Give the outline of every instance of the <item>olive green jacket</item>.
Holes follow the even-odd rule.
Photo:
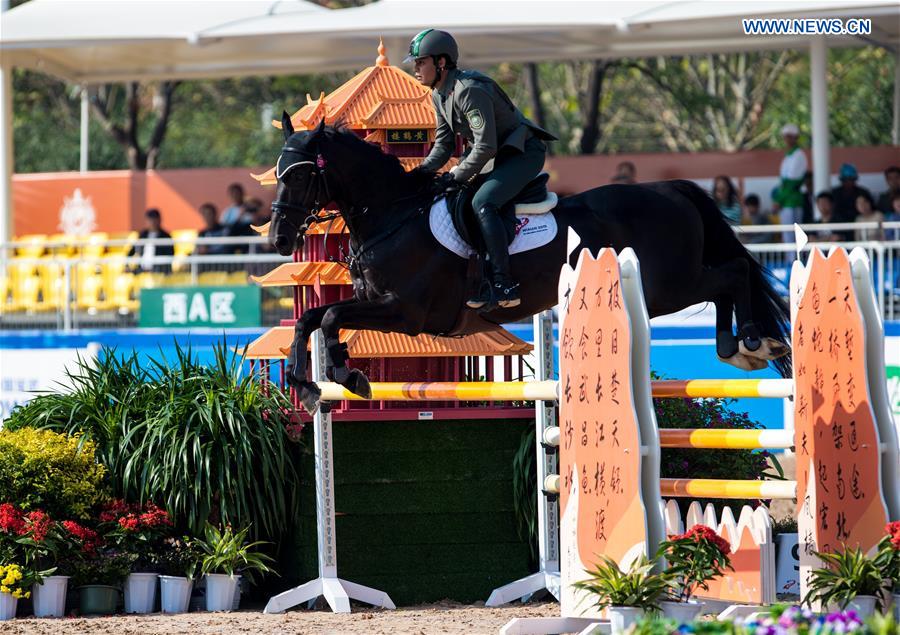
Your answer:
[[[455,148],[455,134],[459,134],[467,140],[470,147],[454,173],[456,181],[465,182],[481,172],[489,161],[495,157],[501,147],[509,146],[523,152],[526,139],[532,134],[543,140],[556,140],[555,136],[530,121],[512,102],[499,85],[486,75],[473,71],[451,69],[441,90],[433,89],[432,94],[437,122],[435,143],[422,165],[422,169],[436,171],[442,167],[451,156]]]

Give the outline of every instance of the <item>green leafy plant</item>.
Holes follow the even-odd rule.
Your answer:
[[[25,428],[18,430],[0,430],[0,501],[15,501],[17,506],[25,511],[40,509],[57,518],[87,518],[91,507],[105,496],[105,469],[95,461],[95,447],[93,442],[51,431]]]
[[[519,446],[513,458],[512,474],[513,496],[513,505],[517,526],[517,532],[520,538],[528,542],[530,550],[531,565],[536,564],[538,559],[537,530],[537,486],[535,446],[535,428],[531,426],[522,433]]]
[[[134,570],[142,572],[153,572],[157,570],[159,554],[162,550],[163,539],[171,533],[172,522],[167,511],[150,502],[144,505],[128,504],[121,500],[114,500],[105,504],[99,516],[101,529],[107,542],[118,551],[135,555]]]
[[[215,346],[213,363],[206,365],[176,345],[176,358],[171,364],[165,359],[156,360],[145,370],[136,354],[120,357],[115,350],[104,349],[95,361],[82,361],[69,375],[61,392],[42,395],[15,411],[7,422],[9,428],[35,427],[82,435],[82,443],[94,442],[97,459],[107,467],[113,495],[131,502],[156,500],[168,510],[179,529],[199,535],[208,521],[252,526],[255,537],[277,537],[290,526],[299,509],[300,478],[293,465],[299,461],[298,446],[286,429],[294,420],[289,394],[273,386],[261,386],[255,378],[243,371],[243,355],[229,350],[224,343]]]
[[[847,548],[834,553],[815,552],[815,555],[823,561],[826,567],[811,571],[808,587],[808,592],[803,601],[808,605],[817,600],[825,607],[835,604],[843,608],[858,595],[878,595],[882,582],[881,574],[874,558],[869,558],[859,548]],[[880,607],[881,602],[880,597],[877,603]]]
[[[661,543],[657,552],[657,558],[665,558],[668,565],[666,574],[669,579],[673,599],[679,601],[688,601],[697,589],[708,590],[708,582],[723,575],[725,571],[732,568],[728,554],[731,550],[729,543],[705,525],[695,525],[686,533],[670,537]]]
[[[177,518],[184,519],[190,533],[199,535],[208,521],[252,526],[270,536],[276,536],[288,526],[298,507],[299,478],[294,466],[296,444],[290,440],[286,428],[291,416],[292,406],[288,394],[272,386],[262,387],[253,376],[241,372],[243,357],[228,350],[216,345],[214,363],[206,367],[179,349],[177,364],[156,363],[156,389],[165,395],[164,403],[129,429],[127,445],[132,448],[121,476],[124,490],[135,493],[138,500],[147,500],[163,493],[163,504]]]
[[[110,551],[104,551],[91,558],[76,562],[73,568],[71,581],[74,587],[89,585],[104,585],[117,587],[121,586],[131,571],[134,560],[134,555]]]
[[[221,531],[214,526],[207,524],[205,531],[205,538],[198,543],[204,555],[201,561],[201,574],[218,573],[232,575],[239,573],[245,575],[253,582],[253,571],[265,573],[275,573],[267,564],[275,561],[270,556],[259,552],[257,548],[267,543],[258,541],[254,542],[247,542],[248,528],[242,529],[235,533],[229,525]]]
[[[164,540],[162,548],[159,553],[159,571],[164,575],[195,578],[201,561],[204,556],[204,552],[196,539],[188,536],[177,538],[171,537]]]
[[[589,578],[575,583],[575,588],[588,593],[598,607],[616,606],[640,608],[646,610],[657,610],[669,583],[665,574],[653,572],[655,563],[644,556],[635,561],[627,571],[622,571],[617,562],[606,556],[601,556],[601,563],[595,565],[593,569],[588,571]]]

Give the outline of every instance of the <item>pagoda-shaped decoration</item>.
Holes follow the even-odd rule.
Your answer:
[[[407,170],[417,167],[429,152],[435,136],[436,120],[430,91],[402,69],[390,65],[381,41],[375,63],[329,94],[322,93],[315,99],[307,95],[307,103],[290,117],[295,131],[312,130],[323,121],[328,125],[339,124],[370,142],[379,144],[384,152],[396,155]],[[341,339],[347,342],[351,363],[365,372],[372,381],[460,381],[494,377],[493,356],[504,356],[502,377],[509,380],[522,375],[523,366],[521,356],[529,353],[532,346],[499,327],[495,332],[453,339],[363,332],[342,332]],[[312,225],[301,251],[294,254],[294,262],[281,265],[265,275],[250,278],[264,287],[291,286],[294,290],[294,320],[306,310],[350,297],[353,293],[347,268],[340,262],[349,251],[349,235],[340,217],[329,223]],[[293,334],[294,321],[289,319],[251,343],[246,358],[258,361],[262,369],[286,357]],[[383,407],[384,403],[345,402],[337,412]],[[264,185],[276,185],[275,167],[254,178]],[[517,368],[513,368],[513,356],[519,356]],[[452,158],[445,167],[449,169],[458,159]],[[462,141],[457,139],[457,155],[462,148]],[[281,120],[272,123],[281,129]]]

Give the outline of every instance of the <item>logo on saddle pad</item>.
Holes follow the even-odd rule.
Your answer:
[[[558,228],[555,216],[551,213],[541,213],[541,214],[517,217],[517,221],[515,231],[516,235],[509,247],[510,255],[525,252],[545,245],[554,239],[557,234]],[[435,203],[430,210],[429,223],[432,233],[441,245],[462,258],[467,258],[475,252],[470,245],[463,241],[459,234],[455,229],[446,203],[446,199],[442,198]]]

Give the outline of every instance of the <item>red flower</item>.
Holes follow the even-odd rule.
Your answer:
[[[99,517],[102,522],[116,522],[120,517],[129,513],[131,508],[124,500],[119,499],[115,499],[105,505]]]
[[[139,528],[139,522],[138,517],[134,514],[129,514],[126,516],[124,516],[118,519],[118,523],[121,527],[127,531],[137,531]]]
[[[35,510],[27,513],[25,517],[26,521],[26,525],[23,533],[30,533],[32,538],[37,542],[44,541],[52,525],[50,517],[44,512],[40,510]]]
[[[82,552],[88,555],[95,555],[98,547],[102,544],[98,534],[94,531],[84,527],[73,521],[63,521],[62,525],[70,535],[77,539],[81,544]]]
[[[172,524],[167,511],[162,509],[151,502],[147,504],[146,511],[139,516],[140,522],[145,528],[150,528],[169,525]]]
[[[22,512],[13,505],[9,503],[2,503],[0,506],[0,532],[19,535],[23,532],[25,524]]]
[[[697,542],[704,540],[708,541],[714,544],[719,551],[724,555],[728,555],[731,551],[730,543],[725,539],[718,535],[714,530],[707,526],[703,525],[695,525],[685,534],[678,538],[690,538]]]

